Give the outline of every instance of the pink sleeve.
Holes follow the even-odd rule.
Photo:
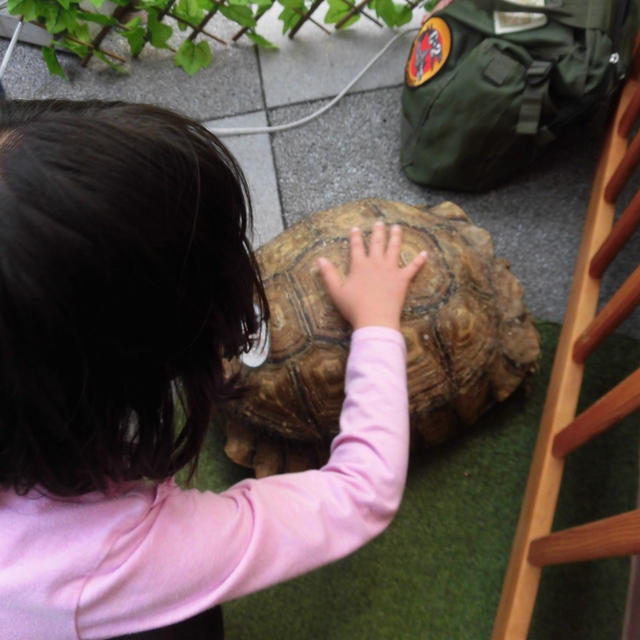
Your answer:
[[[167,625],[193,615],[209,607],[286,580],[347,555],[386,529],[400,504],[406,477],[409,435],[404,342],[400,332],[378,327],[366,327],[353,333],[346,375],[346,397],[340,419],[341,433],[333,440],[331,458],[322,469],[242,481],[221,494],[168,487],[165,499],[157,500],[144,521],[117,540],[97,574],[86,583],[79,606],[78,623],[82,638],[97,638]],[[131,619],[131,611],[137,612],[134,623]]]

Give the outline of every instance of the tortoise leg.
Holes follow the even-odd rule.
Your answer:
[[[250,468],[253,468],[253,460],[256,443],[255,442],[255,435],[252,430],[241,424],[233,422],[226,425],[226,433],[227,439],[224,447],[224,451],[228,458],[237,464]]]
[[[262,439],[258,443],[253,461],[253,465],[256,477],[259,478],[280,473],[284,470],[284,460],[283,443],[272,440]]]
[[[412,444],[414,443],[417,436],[420,436],[423,444],[427,447],[439,444],[451,439],[460,431],[459,418],[450,404],[445,405],[445,406],[433,409],[426,408],[414,414],[411,419],[412,433]]]

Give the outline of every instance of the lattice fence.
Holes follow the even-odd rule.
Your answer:
[[[9,13],[23,20],[37,24],[52,34],[52,43],[43,49],[43,56],[52,74],[64,75],[56,56],[57,49],[63,48],[79,56],[85,64],[94,56],[117,69],[127,62],[126,57],[109,49],[104,43],[108,36],[116,34],[128,40],[131,56],[136,57],[148,45],[173,51],[176,64],[190,74],[210,64],[213,46],[230,44],[228,40],[216,33],[216,16],[221,16],[237,24],[238,29],[231,37],[231,43],[246,38],[261,47],[276,48],[258,32],[260,19],[269,11],[277,11],[285,34],[292,39],[308,23],[330,35],[334,31],[348,27],[360,19],[371,21],[381,28],[402,26],[411,20],[413,10],[420,5],[429,11],[436,0],[403,0],[399,3],[391,0],[247,0],[114,0],[107,5],[104,0],[8,0]],[[176,25],[183,35],[176,49],[172,23]],[[327,6],[323,19],[318,19],[318,10],[325,2]]]

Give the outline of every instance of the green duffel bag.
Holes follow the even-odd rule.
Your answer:
[[[505,0],[454,0],[450,5],[433,15],[424,23],[412,45],[405,72],[405,84],[402,95],[401,164],[408,177],[414,182],[435,187],[472,191],[487,189],[499,184],[530,163],[544,147],[557,138],[568,123],[592,114],[619,86],[629,67],[633,41],[638,28],[638,0],[559,0],[540,6],[526,6]]]

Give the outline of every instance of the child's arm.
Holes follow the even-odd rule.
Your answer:
[[[397,329],[408,283],[426,260],[423,254],[405,268],[397,267],[401,232],[394,228],[387,248],[384,227],[375,227],[368,256],[365,252],[359,230],[351,233],[351,272],[343,282],[328,261],[319,265],[333,301],[355,329],[347,365],[346,396],[340,420],[340,434],[333,440],[330,460],[322,469],[242,481],[220,495],[168,488],[142,523],[113,548],[119,564],[90,580],[83,592],[78,620],[81,628],[95,636],[105,632],[112,635],[131,630],[131,626],[117,627],[118,613],[125,618],[134,610],[141,629],[161,626],[195,615],[204,609],[301,574],[351,553],[386,528],[400,504],[407,470],[409,431],[404,340]]]

